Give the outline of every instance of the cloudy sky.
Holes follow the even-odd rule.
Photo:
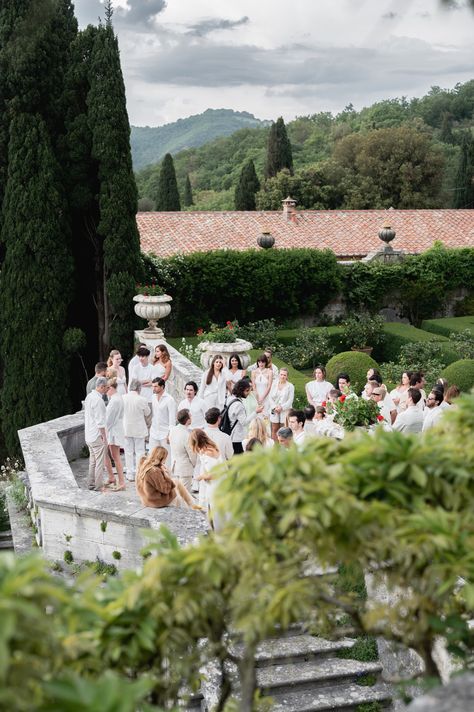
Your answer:
[[[274,119],[281,115],[287,120],[320,111],[339,111],[351,101],[357,109],[381,99],[402,96],[421,96],[433,85],[449,88],[474,77],[474,13],[467,6],[467,0],[452,0],[449,9],[443,9],[439,0],[221,0],[115,0],[114,26],[119,39],[131,124],[156,126],[212,108],[227,108],[249,111],[259,118]],[[82,27],[104,16],[101,0],[75,0],[76,14]]]

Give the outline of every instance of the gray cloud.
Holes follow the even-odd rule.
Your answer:
[[[221,18],[207,19],[203,20],[195,24],[190,26],[186,34],[198,37],[203,37],[215,31],[224,30],[231,30],[237,27],[248,24],[249,20],[249,16],[244,16],[237,20],[219,19]]]
[[[166,0],[127,0],[128,4],[128,9],[118,7],[114,14],[114,19],[119,25],[134,26],[140,25],[145,26],[150,26],[153,22],[154,18],[164,10],[167,4]]]
[[[344,87],[385,87],[387,95],[394,91],[406,93],[422,79],[431,77],[434,84],[441,84],[445,78],[461,72],[472,72],[473,53],[471,47],[464,49],[434,47],[419,39],[390,36],[383,45],[365,48],[324,46],[294,45],[267,50],[260,47],[248,45],[233,46],[214,43],[187,43],[183,40],[178,44],[141,59],[134,67],[137,76],[149,83],[201,87],[229,87],[243,85],[263,86],[269,88],[282,86],[312,88],[333,86],[339,91]]]
[[[80,27],[83,27],[89,24],[98,24],[99,18],[103,18],[104,14],[104,7],[100,0],[80,0],[75,3],[75,14],[78,20]]]
[[[391,11],[382,15],[382,18],[385,19],[392,20],[398,17],[398,14],[395,12]]]

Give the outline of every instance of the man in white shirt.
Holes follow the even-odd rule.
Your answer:
[[[205,401],[197,395],[198,387],[194,381],[190,381],[185,384],[185,398],[178,404],[178,410],[187,409],[191,412],[191,428],[194,429],[196,428],[205,429],[206,423],[205,417],[206,409]]]
[[[126,466],[126,476],[129,481],[134,481],[137,469],[141,458],[145,453],[145,439],[148,435],[148,428],[146,419],[151,413],[150,407],[145,400],[140,394],[140,384],[136,379],[132,379],[129,384],[128,392],[122,396],[124,408],[124,414],[123,421],[125,440],[124,446]]]
[[[234,454],[231,436],[219,430],[219,426],[221,418],[219,408],[214,407],[207,410],[205,415],[206,423],[205,432],[211,440],[215,443],[219,450],[221,455],[224,460],[230,460]]]
[[[369,398],[376,402],[383,417],[385,422],[390,426],[395,422],[397,411],[392,398],[387,393],[385,386],[382,385],[373,389]]]
[[[423,388],[424,385],[426,385],[426,382],[422,373],[420,372],[413,372],[410,378],[409,384],[411,388],[415,388],[420,391],[422,397],[418,403],[416,407],[423,411],[425,407],[426,398],[426,394]]]
[[[189,409],[180,409],[177,414],[177,424],[170,428],[169,438],[171,453],[171,471],[172,475],[180,480],[189,492],[191,492],[193,476],[193,472],[197,461],[197,455],[192,450],[189,443],[190,428],[192,421],[191,415]]]
[[[143,347],[147,349],[147,347],[146,343],[142,342],[140,342],[137,347],[135,355],[132,357],[128,364],[128,368],[129,380],[131,380],[131,372],[134,367],[137,366],[140,362],[138,355],[138,350]]]
[[[169,443],[169,436],[171,428],[175,426],[176,422],[176,405],[174,400],[170,395],[165,392],[166,382],[161,378],[154,378],[152,382],[153,395],[152,406],[152,421],[150,429],[149,447],[150,451],[157,446],[161,446],[167,449],[168,453],[170,452]]]
[[[290,410],[288,418],[288,425],[291,430],[293,434],[293,442],[298,446],[302,446],[305,441],[307,436],[305,430],[304,431],[305,417],[304,412],[300,410]]]
[[[138,381],[140,385],[140,395],[145,399],[148,404],[152,403],[153,392],[152,388],[153,368],[149,361],[150,350],[145,347],[140,347],[137,352],[139,362],[132,367],[129,372],[129,379]]]
[[[405,410],[397,414],[396,419],[393,425],[393,430],[406,433],[421,433],[423,426],[423,412],[417,407],[418,403],[422,396],[419,390],[414,388],[409,388],[407,392],[407,406]]]
[[[103,476],[105,457],[107,446],[106,427],[106,407],[103,398],[107,390],[107,378],[99,376],[96,381],[95,388],[87,395],[84,406],[85,414],[85,441],[88,447],[90,455],[88,478],[87,480],[88,488],[95,491],[102,491],[103,485]]]
[[[439,390],[433,389],[429,394],[426,400],[426,407],[423,413],[423,421],[422,432],[427,431],[435,425],[444,412],[444,408],[442,407],[443,399],[443,393]]]
[[[288,449],[292,445],[293,441],[293,434],[292,430],[288,427],[281,427],[277,432],[277,440],[281,447]]]

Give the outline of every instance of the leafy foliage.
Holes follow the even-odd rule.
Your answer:
[[[470,328],[459,332],[454,332],[450,334],[450,339],[451,345],[458,355],[460,359],[474,359],[474,335]]]
[[[365,353],[350,351],[339,353],[332,357],[326,364],[327,376],[327,380],[334,384],[339,373],[344,372],[349,374],[352,389],[356,393],[360,393],[365,385],[367,372],[371,368],[378,368],[377,362]]]
[[[382,317],[378,316],[362,314],[352,314],[342,322],[342,340],[352,347],[361,349],[376,346],[383,342],[385,335],[383,330],[385,322]]]
[[[265,178],[270,178],[275,176],[283,169],[288,169],[290,173],[293,173],[293,161],[291,145],[283,118],[279,117],[276,122],[272,124],[268,137],[266,164],[265,167]]]
[[[403,372],[410,371],[419,371],[423,373],[429,388],[432,387],[440,376],[442,371],[446,364],[446,358],[442,343],[434,341],[424,341],[405,344],[401,346],[397,362],[389,362],[383,365],[383,376],[390,382],[399,382]]]
[[[183,201],[183,205],[186,207],[190,207],[194,205],[191,182],[190,181],[189,174],[187,174],[186,177],[184,192]]]
[[[318,364],[325,363],[334,355],[334,349],[331,344],[329,333],[324,327],[317,330],[306,328],[302,328],[299,332],[293,344],[287,346],[279,347],[278,352],[279,357],[286,361],[296,368],[313,368]]]
[[[277,344],[277,328],[275,319],[265,319],[255,322],[251,322],[238,326],[237,333],[239,337],[250,342],[254,348],[258,348],[263,349],[268,346],[273,347]]]
[[[334,421],[343,427],[345,431],[352,431],[357,427],[365,427],[377,424],[378,420],[383,420],[377,404],[372,400],[368,400],[351,396],[347,396],[343,394],[335,402],[327,406],[328,411],[334,414]]]
[[[462,359],[447,366],[440,374],[440,376],[446,379],[450,385],[456,385],[463,392],[469,392],[474,386],[474,359]]]
[[[249,160],[242,169],[237,186],[235,190],[235,210],[241,211],[252,210],[256,209],[255,195],[260,188],[260,184],[255,170],[255,166],[252,160]]]
[[[474,208],[474,141],[470,132],[465,132],[462,139],[461,147],[461,151],[456,179],[454,196],[453,207],[461,209],[466,208]]]
[[[224,326],[220,326],[211,322],[208,332],[204,332],[203,329],[198,329],[197,334],[200,342],[231,343],[235,342],[238,337],[238,323],[228,320]]]

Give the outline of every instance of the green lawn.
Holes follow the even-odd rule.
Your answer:
[[[449,337],[450,333],[462,331],[469,328],[474,334],[474,315],[468,316],[434,319],[426,320],[421,323],[424,330],[447,337]]]

